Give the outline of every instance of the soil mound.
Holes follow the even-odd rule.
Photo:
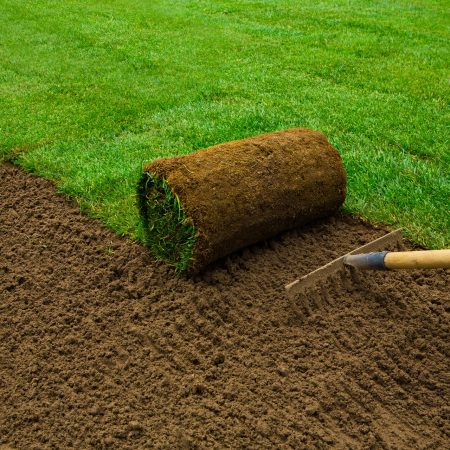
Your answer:
[[[449,287],[448,272],[369,273],[361,283],[349,286],[339,283],[327,286],[328,295],[313,300],[301,297],[289,302],[282,289],[286,283],[328,261],[383,234],[384,230],[370,226],[354,218],[337,216],[246,249],[218,262],[201,276],[188,280],[175,277],[171,268],[154,261],[146,249],[120,238],[85,216],[55,192],[50,183],[23,173],[16,168],[5,164],[0,167],[0,447],[20,449],[73,448],[339,448],[446,448],[449,439],[448,416]]]
[[[155,160],[146,166],[138,189],[141,213],[147,234],[147,241],[155,256],[173,265],[180,271],[186,271],[191,274],[200,272],[210,263],[239,249],[274,236],[279,233],[332,214],[337,211],[345,200],[346,186],[346,176],[340,156],[322,133],[306,129],[295,128],[217,145],[183,156]]]

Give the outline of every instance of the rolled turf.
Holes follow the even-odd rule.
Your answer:
[[[346,176],[340,155],[330,144],[322,133],[306,129],[295,128],[213,146],[185,156],[158,159],[146,165],[138,187],[139,206],[145,231],[146,242],[156,257],[174,266],[178,272],[185,272],[192,275],[201,271],[211,262],[227,255],[236,250],[273,236],[283,231],[331,214],[337,210],[345,200],[346,188]]]

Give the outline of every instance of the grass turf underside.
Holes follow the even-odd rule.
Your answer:
[[[338,0],[293,2],[286,0],[240,1],[176,0],[172,2],[125,0],[110,2],[96,0],[59,2],[44,0],[29,2],[2,0],[0,22],[0,157],[11,159],[28,170],[55,181],[63,192],[75,197],[82,207],[120,233],[144,240],[135,200],[135,188],[141,175],[143,163],[159,157],[186,154],[209,145],[291,127],[307,127],[323,131],[342,154],[348,177],[348,194],[344,209],[369,219],[404,227],[406,236],[432,249],[450,245],[448,120],[449,16],[448,1],[388,1]]]
[[[165,180],[157,176],[145,172],[142,176],[137,188],[139,206],[144,228],[144,242],[152,251],[154,256],[173,266],[178,273],[185,272],[193,256],[193,251],[196,241],[196,232],[195,228],[183,209],[178,196],[170,188]]]

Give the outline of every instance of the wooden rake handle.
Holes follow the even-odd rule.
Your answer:
[[[344,264],[361,269],[389,270],[394,269],[427,269],[450,268],[450,248],[443,250],[408,251],[402,252],[379,252],[351,255],[347,255],[344,259]]]

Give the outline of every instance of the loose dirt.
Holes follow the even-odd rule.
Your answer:
[[[353,286],[341,282],[325,287],[328,295],[286,299],[283,285],[332,259],[385,233],[354,218],[337,216],[236,253],[193,280],[177,278],[165,265],[154,261],[146,249],[116,236],[95,220],[84,216],[46,181],[31,176],[10,165],[2,165],[0,175],[0,447],[20,449],[72,448],[314,448],[445,448],[449,439],[448,405],[449,299],[448,272],[370,273]]]

